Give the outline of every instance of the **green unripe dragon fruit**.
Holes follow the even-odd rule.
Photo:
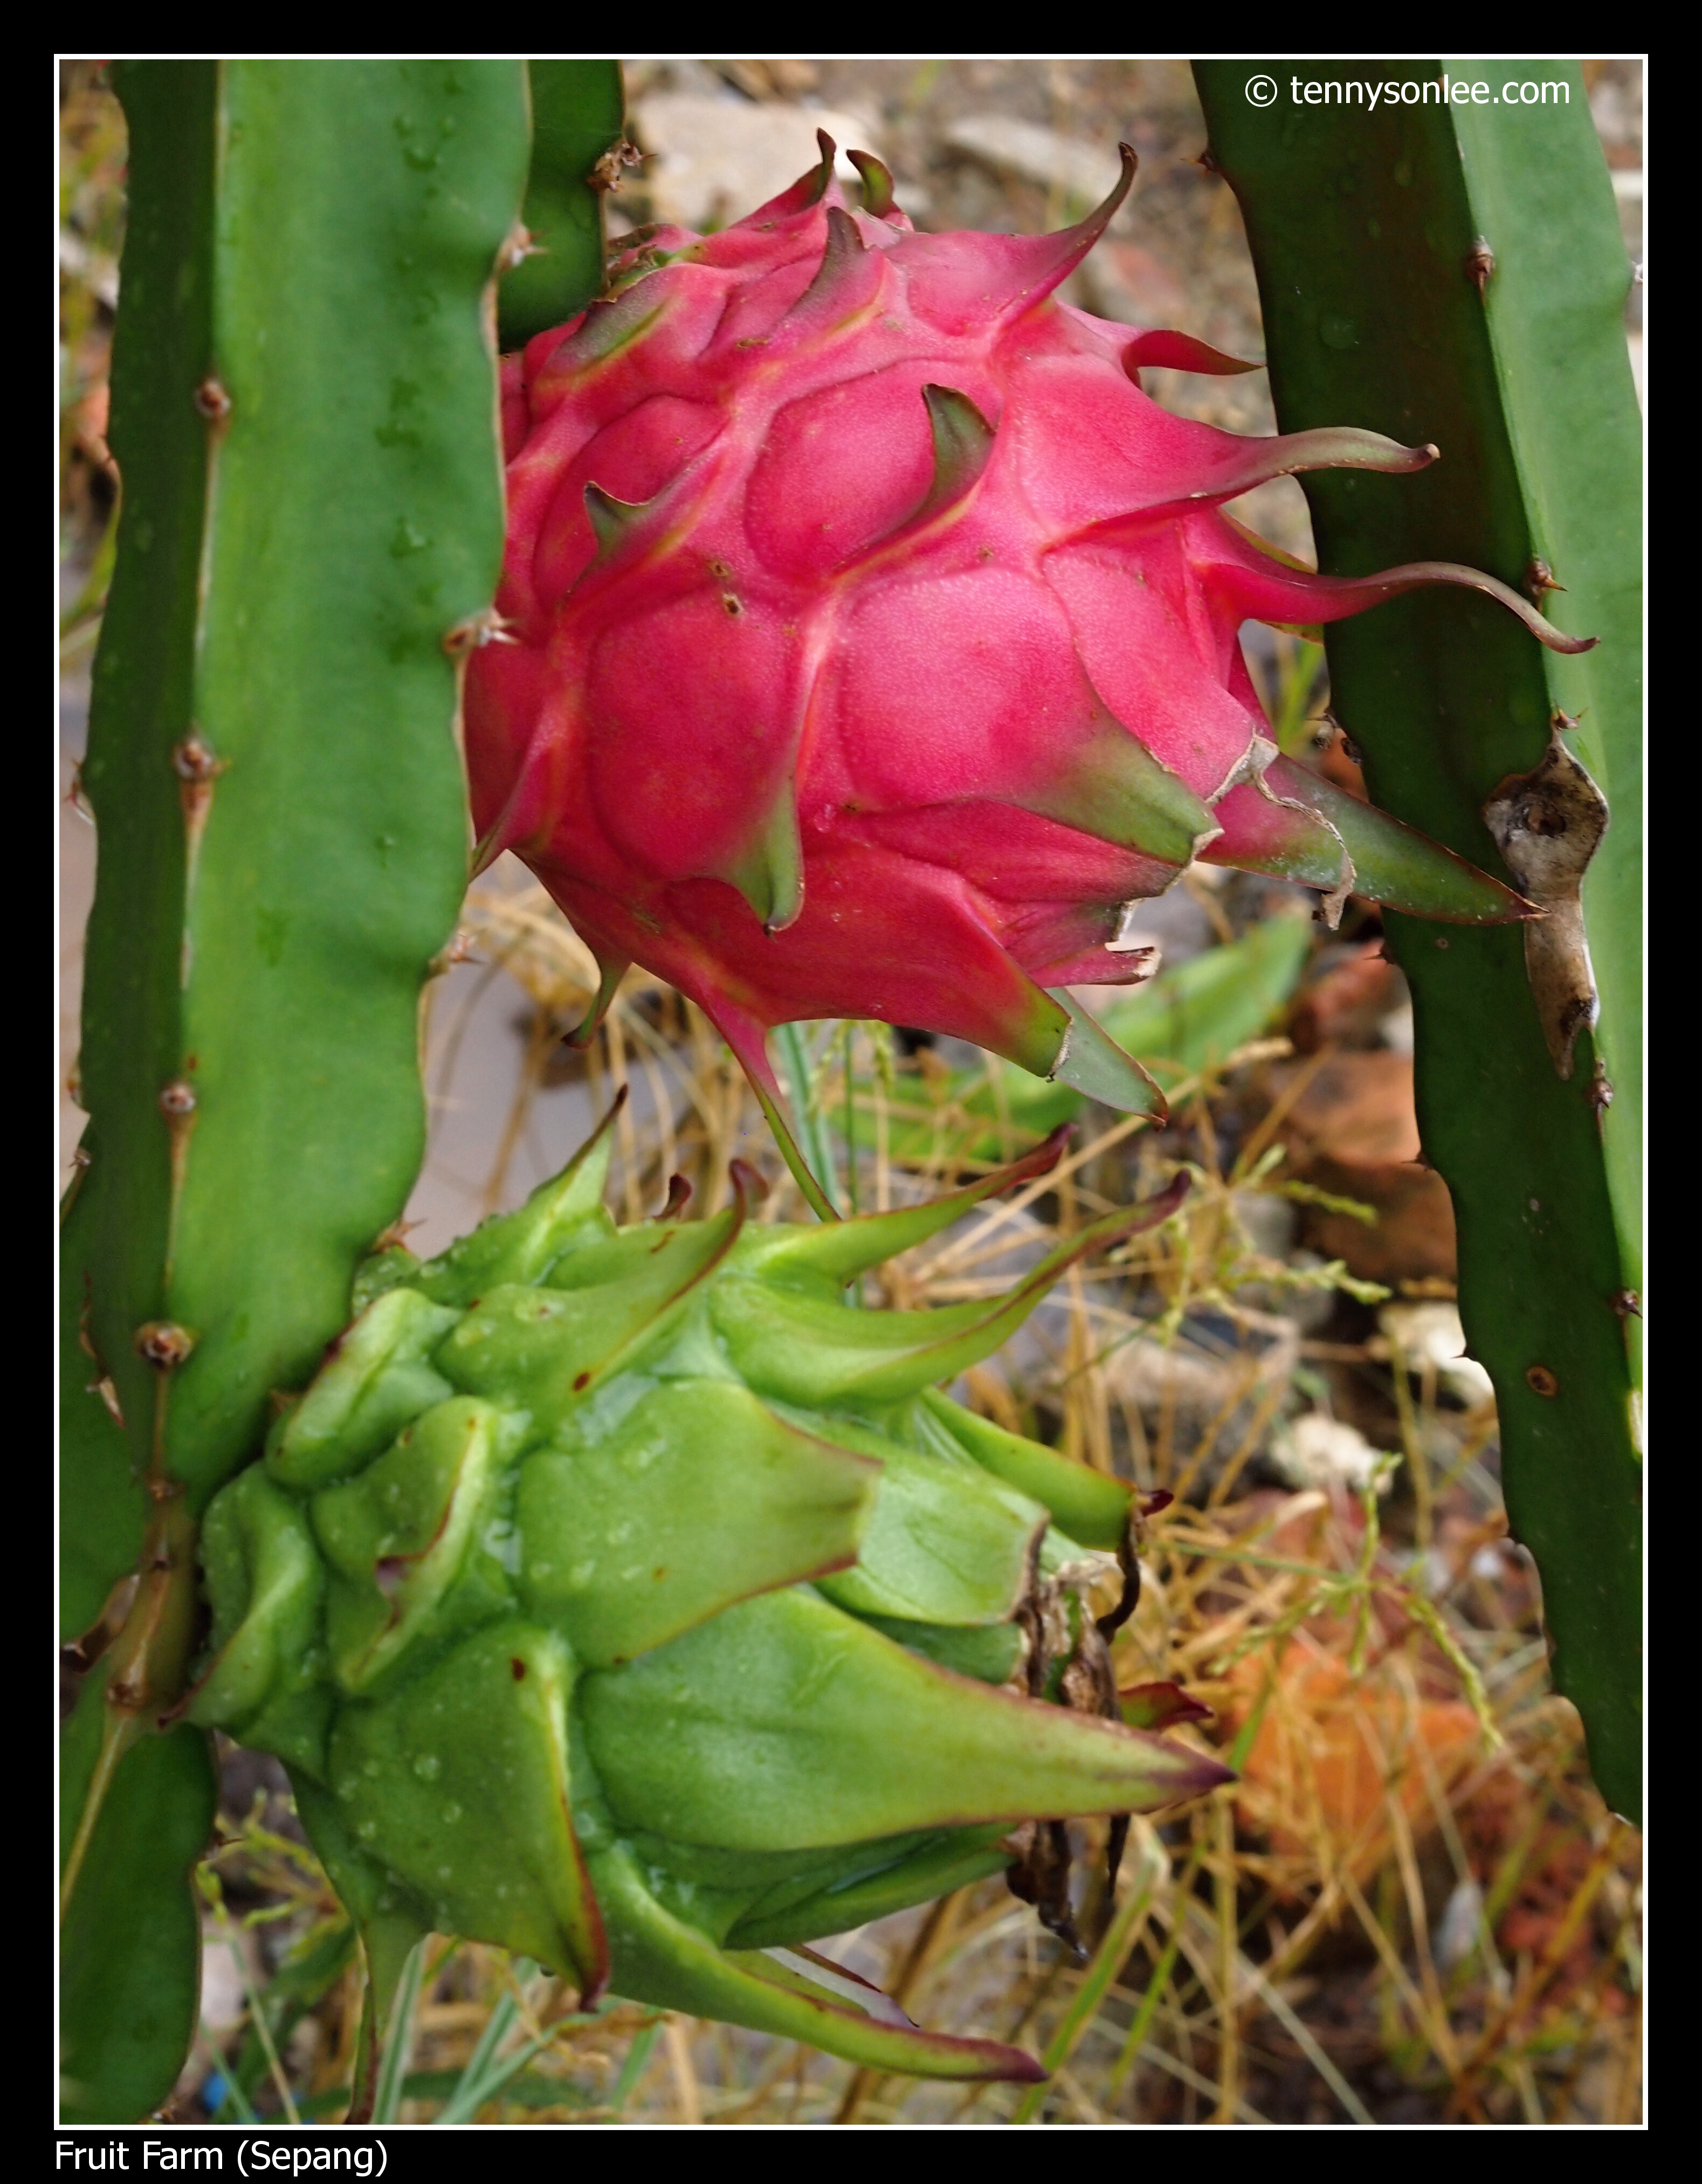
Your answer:
[[[1278,753],[1240,649],[1240,624],[1329,622],[1421,585],[1464,584],[1493,596],[1557,649],[1583,649],[1493,577],[1438,562],[1349,578],[1315,576],[1267,550],[1219,510],[1264,480],[1327,465],[1411,472],[1438,454],[1350,426],[1250,440],[1166,414],[1140,386],[1146,366],[1248,370],[1181,333],[1116,326],[1063,303],[1055,292],[1105,227],[1134,174],[1082,226],[1055,237],[913,233],[880,164],[863,154],[864,206],[845,206],[826,139],[821,169],[718,235],[664,229],[632,239],[603,299],[503,364],[509,529],[499,610],[468,670],[465,742],[482,857],[512,848],[541,878],[603,964],[602,1006],[630,960],[668,979],[708,1011],[776,1115],[767,1030],[798,1018],[868,1017],[947,1031],[1132,1112],[1162,1109],[1155,1086],[1084,1016],[1070,988],[1137,980],[1152,963],[1124,937],[1126,906],[1166,887],[1195,856],[1468,922],[1531,915],[1505,885]]]
[[[1015,1329],[1069,1261],[1167,1216],[1182,1188],[1087,1228],[1003,1297],[917,1312],[852,1309],[845,1287],[1010,1182],[1045,1171],[1060,1141],[954,1195],[916,1207],[808,1228],[747,1221],[754,1175],[736,1168],[734,1204],[712,1218],[615,1227],[602,1206],[607,1126],[559,1178],[426,1264],[397,1247],[370,1259],[356,1283],[357,1315],[303,1396],[277,1419],[263,1457],[212,1502],[203,1530],[213,1648],[190,1712],[288,1763],[305,1825],[380,1963],[429,1930],[486,1940],[537,1959],[592,1999],[603,1990],[793,2037],[871,2066],[957,2077],[1036,2075],[1020,2050],[921,2032],[876,1990],[811,1953],[807,1944],[1000,1869],[1067,1931],[1056,1856],[1064,1818],[1153,1809],[1228,1779],[1211,1759],[1121,1719],[1104,1639],[1134,1600],[1136,1505],[1125,1485],[973,1416],[937,1390]],[[1172,1686],[1150,1686],[1127,1718],[1153,1723],[1190,1710]]]

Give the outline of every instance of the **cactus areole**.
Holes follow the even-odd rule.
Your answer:
[[[1210,1757],[1143,1726],[1204,1712],[1165,1685],[1118,1702],[1105,1639],[1134,1603],[1138,1504],[1123,1485],[971,1415],[935,1390],[1009,1334],[1069,1260],[1165,1217],[1182,1188],[1087,1228],[1004,1297],[915,1312],[849,1309],[844,1285],[1056,1158],[1060,1141],[950,1199],[833,1225],[754,1226],[745,1217],[754,1175],[738,1170],[734,1206],[710,1219],[615,1228],[601,1205],[607,1131],[560,1177],[429,1264],[394,1249],[370,1262],[356,1288],[364,1306],[254,1464],[211,1503],[203,1541],[214,1632],[189,1713],[286,1760],[314,1846],[364,1926],[467,1935],[531,1956],[575,1984],[798,2038],[874,2067],[961,2078],[1039,2075],[1019,2049],[922,2033],[880,1994],[806,1946],[1003,1868],[1059,1932],[1071,1934],[1065,1817],[1149,1810],[1229,1779]]]
[[[1274,556],[1219,509],[1269,478],[1325,465],[1412,471],[1437,455],[1351,427],[1250,440],[1168,415],[1141,390],[1140,369],[1249,370],[1186,336],[1104,323],[1054,294],[1104,229],[1135,172],[1080,226],[1052,237],[914,233],[879,163],[859,153],[864,209],[843,203],[826,138],[822,164],[781,197],[713,237],[664,227],[634,239],[602,299],[503,365],[509,516],[500,610],[470,669],[464,719],[481,857],[514,849],[545,883],[603,965],[602,1006],[630,960],[669,979],[709,1012],[771,1105],[766,1030],[787,1021],[849,1015],[949,1032],[1132,1112],[1161,1107],[1155,1087],[1068,998],[1071,986],[1133,982],[1147,962],[1123,943],[1126,905],[1161,890],[1196,856],[1460,922],[1521,917],[1530,906],[1462,860],[1277,754],[1238,641],[1243,620],[1312,627],[1426,583],[1466,584],[1494,595],[1550,645],[1580,649],[1493,578],[1438,562],[1353,579],[1319,577]]]

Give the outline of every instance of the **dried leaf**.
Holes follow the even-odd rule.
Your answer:
[[[1546,913],[1524,926],[1525,964],[1551,1057],[1561,1079],[1570,1078],[1576,1037],[1595,1024],[1599,1006],[1588,953],[1580,896],[1582,880],[1610,822],[1608,803],[1594,780],[1561,740],[1561,715],[1556,720],[1544,758],[1532,772],[1504,779],[1483,809],[1483,816],[1520,890]]]

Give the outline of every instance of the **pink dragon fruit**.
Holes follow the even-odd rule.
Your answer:
[[[820,170],[719,235],[651,230],[616,264],[609,294],[503,365],[509,530],[498,619],[472,661],[464,699],[468,755],[481,861],[512,848],[534,869],[598,958],[603,981],[587,1034],[630,960],[673,982],[717,1023],[775,1117],[767,1029],[800,1018],[864,1017],[949,1032],[1130,1111],[1161,1108],[1156,1089],[1069,997],[1072,984],[1129,983],[1145,966],[1121,941],[1126,905],[1160,891],[1195,856],[1456,921],[1502,921],[1530,906],[1463,861],[1277,754],[1239,647],[1242,621],[1315,625],[1426,583],[1469,584],[1500,599],[1550,646],[1580,649],[1493,578],[1448,564],[1418,564],[1354,581],[1317,577],[1273,557],[1218,508],[1265,480],[1322,465],[1416,471],[1437,455],[1349,427],[1253,440],[1174,417],[1141,391],[1142,366],[1247,370],[1186,336],[1104,323],[1053,295],[1101,233],[1132,181],[1133,153],[1112,197],[1080,226],[1052,237],[914,233],[878,161],[857,153],[865,207],[846,209],[825,137]]]

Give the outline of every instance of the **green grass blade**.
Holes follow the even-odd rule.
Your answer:
[[[442,2112],[431,2120],[436,2124],[461,2124],[473,2121],[481,2108],[500,2096],[552,2042],[554,2034],[550,2031],[525,2042],[506,2057],[489,2065],[476,2077],[470,2068],[463,2074]]]
[[[659,2020],[643,2027],[634,2037],[617,2079],[609,2096],[609,2108],[612,2114],[620,2114],[641,2078],[663,2030],[663,2021]]]
[[[1102,1017],[1107,1032],[1146,1065],[1166,1088],[1226,1061],[1231,1053],[1264,1033],[1287,1005],[1304,968],[1315,929],[1304,916],[1271,916],[1231,943],[1205,950],[1106,1008]]]
[[[497,2061],[498,2051],[520,2017],[520,2004],[514,1992],[504,1993],[492,2009],[481,2037],[441,2112],[432,2120],[436,2126],[472,2122],[479,2109],[501,2092],[549,2042],[553,2034],[547,2033],[523,2044],[507,2057]],[[523,1986],[538,1969],[530,1959],[515,1961],[511,1970],[516,1986]]]
[[[519,2003],[514,1992],[503,1993],[493,2008],[481,2037],[461,2074],[461,2087],[470,2087],[478,2084],[491,2067],[492,2058],[519,2016]],[[537,1967],[524,1958],[513,1966],[514,1981],[520,1985],[533,1975]]]
[[[377,2075],[370,2122],[375,2126],[398,2121],[400,2109],[406,2097],[405,2081],[414,2036],[414,2020],[423,1976],[425,1942],[422,1938],[409,1955],[392,2004],[389,2030]]]
[[[348,1919],[338,1919],[287,1956],[260,1997],[267,2038],[261,2038],[262,2016],[257,2012],[245,2036],[236,2060],[227,2074],[233,2088],[250,2097],[270,2074],[267,2040],[274,2050],[281,2051],[303,2014],[318,2004],[346,1968],[356,1947],[355,1929]]]
[[[1040,2058],[1048,2075],[1066,2065],[1096,2015],[1109,1988],[1126,1964],[1165,1864],[1161,1853],[1155,1850],[1143,1858],[1138,1880],[1133,1880],[1096,1947],[1063,2018]],[[1051,2088],[1043,2081],[1026,2091],[1011,2118],[1012,2125],[1025,2126],[1035,2122]]]
[[[1328,632],[1333,709],[1362,750],[1374,800],[1488,871],[1501,869],[1481,811],[1500,783],[1538,765],[1557,710],[1591,722],[1571,739],[1611,801],[1613,821],[1585,893],[1603,1009],[1599,1046],[1582,1037],[1570,1079],[1556,1074],[1529,984],[1519,930],[1434,927],[1390,914],[1385,928],[1415,995],[1417,1104],[1426,1154],[1449,1184],[1459,1227],[1460,1308],[1469,1341],[1496,1384],[1510,1520],[1539,1564],[1556,1683],[1583,1714],[1597,1781],[1617,1811],[1640,1809],[1640,1468],[1620,1293],[1636,1285],[1637,800],[1636,439],[1621,313],[1630,273],[1576,64],[1466,64],[1467,78],[1566,82],[1567,105],[1442,104],[1438,61],[1307,63],[1310,79],[1410,84],[1420,103],[1294,106],[1287,63],[1214,61],[1196,65],[1215,160],[1239,198],[1260,282],[1276,412],[1284,432],[1345,422],[1440,447],[1441,461],[1414,478],[1321,474],[1305,480],[1323,569],[1348,576],[1430,558],[1468,563],[1523,588],[1540,557],[1569,588],[1546,596],[1549,615],[1604,642],[1579,660],[1544,654],[1514,621],[1472,595],[1412,594]],[[1604,1116],[1591,1093],[1599,1054],[1619,1095]],[[1261,72],[1277,79],[1276,102],[1259,109],[1245,88]]]
[[[777,1027],[772,1037],[779,1058],[779,1070],[793,1111],[798,1152],[819,1184],[828,1206],[837,1213],[842,1210],[842,1195],[832,1145],[823,1119],[820,1099],[832,1097],[832,1087],[823,1086],[818,1095],[809,1047],[802,1024],[789,1022]],[[824,1045],[831,1045],[834,1027],[830,1025]]]
[[[261,2120],[248,2093],[234,2077],[225,2080],[225,2093],[211,2120],[227,2121],[227,2111],[239,2122],[253,2125],[259,2123]],[[214,2045],[203,2025],[203,2041],[211,2048]]]

